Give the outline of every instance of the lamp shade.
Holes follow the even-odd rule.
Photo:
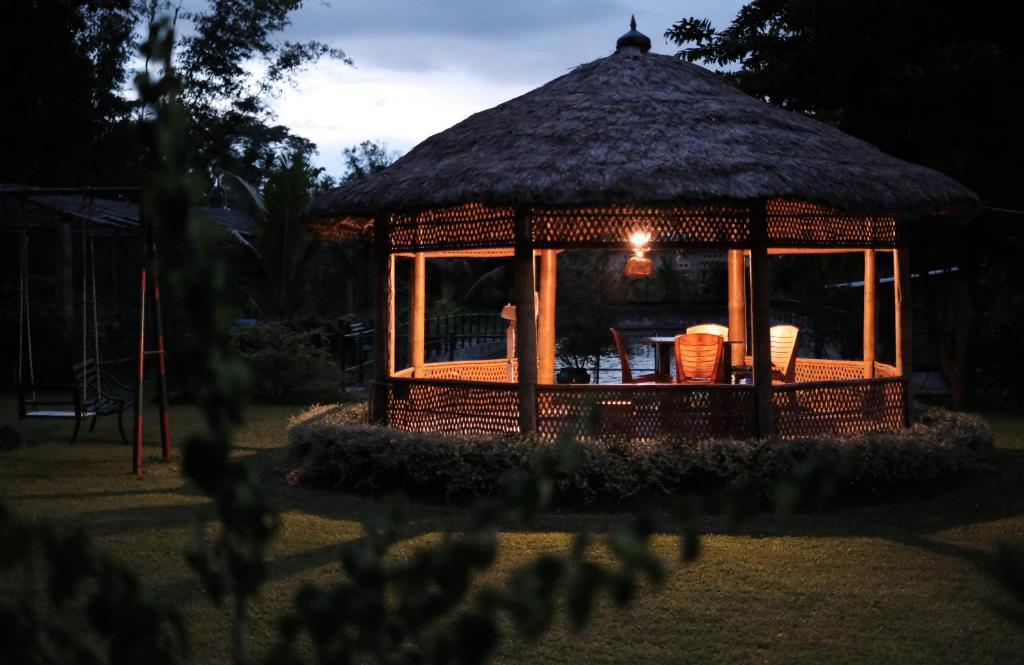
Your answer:
[[[639,256],[631,256],[626,262],[624,272],[625,276],[633,278],[650,277],[653,272],[653,264],[650,258]]]

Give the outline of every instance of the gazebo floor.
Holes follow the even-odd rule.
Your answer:
[[[757,435],[755,389],[749,385],[691,385],[635,384],[627,385],[537,385],[537,426],[540,439],[553,440],[567,431],[579,437],[634,441],[669,438],[683,441],[715,437],[748,438]],[[828,435],[843,435],[900,429],[906,422],[906,382],[890,364],[874,363],[874,378],[865,379],[863,362],[800,358],[797,362],[795,383],[774,385],[775,434],[782,438]],[[410,369],[395,374],[389,382],[387,424],[401,430],[456,434],[515,434],[519,432],[515,365],[500,359],[426,364],[413,377]]]

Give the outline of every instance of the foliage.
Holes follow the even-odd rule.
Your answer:
[[[269,170],[275,155],[284,152],[310,154],[314,147],[309,141],[291,134],[286,127],[271,124],[274,118],[268,102],[304,68],[325,57],[352,64],[343,51],[316,40],[300,42],[275,39],[290,23],[289,15],[303,5],[303,0],[209,0],[205,8],[186,12],[181,16],[192,24],[193,32],[182,39],[180,55],[175,64],[185,82],[181,101],[191,117],[190,136],[197,153],[198,163],[209,169],[220,169],[237,174],[251,182],[259,182],[262,174]],[[172,3],[168,0],[154,0],[153,4],[166,11]]]
[[[613,341],[608,330],[616,324],[616,316],[613,304],[615,294],[623,289],[624,280],[620,271],[612,267],[612,259],[606,252],[576,251],[559,254],[558,272],[559,296],[556,315],[558,340],[557,345],[559,358],[564,365],[583,368],[592,366]]]
[[[0,598],[0,662],[25,665],[48,664],[152,663],[156,665],[182,662],[187,652],[187,642],[178,616],[171,609],[145,599],[136,576],[128,569],[96,551],[80,528],[65,534],[48,526],[19,521],[0,503],[0,579],[15,577],[22,582],[16,592],[5,592]]]
[[[262,193],[235,176],[228,176],[245,200],[245,207],[257,221],[252,243],[244,242],[240,269],[243,273],[254,274],[256,288],[252,298],[262,316],[287,319],[297,313],[303,304],[308,275],[321,246],[306,228],[303,213],[318,179],[319,170],[311,166],[306,156],[296,152],[276,159],[267,175]]]
[[[930,485],[989,467],[993,435],[981,419],[964,414],[924,407],[913,430],[902,432],[791,440],[782,445],[770,440],[705,439],[682,444],[662,440],[631,443],[588,440],[580,441],[578,466],[553,478],[557,498],[571,503],[620,502],[625,499],[684,493],[712,493],[726,488],[759,487],[768,499],[778,490],[776,484],[810,469],[837,474],[828,480],[836,493],[856,497],[885,490]],[[301,462],[301,479],[312,484],[362,492],[401,490],[432,497],[457,498],[491,495],[498,491],[503,474],[527,468],[531,457],[551,445],[517,438],[464,436],[409,433],[355,423],[353,407],[317,407],[294,419],[289,425],[289,449]]]
[[[0,182],[55,185],[120,184],[138,163],[138,157],[124,147],[134,145],[127,123],[133,105],[121,94],[128,63],[133,51],[133,32],[137,18],[131,0],[45,0],[38,2],[17,1],[5,4],[0,35],[0,89],[7,91],[0,109]]]
[[[212,500],[218,523],[209,538],[204,524],[197,524],[188,559],[213,600],[220,603],[227,594],[233,599],[232,655],[236,664],[247,661],[246,646],[250,600],[266,577],[265,550],[274,531],[274,520],[252,468],[231,457],[232,430],[241,420],[249,372],[233,351],[229,333],[236,314],[226,305],[227,273],[215,226],[189,214],[199,189],[190,169],[188,143],[184,140],[188,115],[178,99],[180,87],[172,61],[173,29],[165,18],[154,23],[143,53],[163,74],[154,80],[147,70],[136,77],[136,84],[153,120],[146,126],[154,155],[143,195],[144,223],[153,224],[161,235],[182,240],[166,244],[159,265],[169,309],[192,333],[183,337],[182,355],[190,360],[179,367],[191,384],[199,387],[199,401],[208,430],[185,440],[183,472]]]
[[[378,143],[367,140],[355,146],[351,146],[343,150],[345,169],[341,179],[341,183],[361,180],[384,169],[397,159],[398,153],[389,149],[386,143]]]
[[[975,190],[989,207],[1024,210],[1020,185],[1024,170],[1017,156],[1024,147],[1016,110],[1016,94],[1024,82],[1024,54],[1019,47],[1016,8],[993,2],[966,12],[920,0],[892,3],[881,0],[825,2],[809,0],[754,0],[743,6],[729,26],[719,30],[705,19],[689,18],[675,23],[664,36],[681,47],[677,57],[718,65],[742,90],[783,107],[830,123],[899,157],[942,170]],[[976,376],[988,395],[1024,400],[1024,359],[978,352],[998,345],[1008,332],[1024,326],[1024,303],[1002,286],[1024,282],[1024,263],[1019,260],[1023,242],[1017,218],[989,208],[967,228],[931,221],[912,229],[914,272],[958,266],[959,271],[943,279],[921,278],[921,295],[927,314],[914,329],[925,333],[938,351],[938,362],[951,380],[954,404],[966,401]]]
[[[318,396],[336,399],[338,394],[340,370],[332,355],[331,342],[327,330],[319,327],[295,326],[273,321],[256,323],[242,328],[233,336],[237,350],[252,372],[252,394],[255,399],[277,403],[306,403]]]

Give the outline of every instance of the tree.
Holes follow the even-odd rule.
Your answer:
[[[743,7],[729,26],[719,32],[707,19],[683,18],[666,31],[665,37],[681,47],[677,57],[727,68],[722,74],[747,92],[788,109],[832,123],[898,157],[941,170],[976,190],[988,207],[1024,209],[1024,196],[1019,187],[1024,171],[1018,158],[1024,145],[1024,135],[1019,130],[1015,98],[1024,83],[1024,58],[1018,44],[1016,7],[989,1],[964,10],[921,0],[893,3],[880,0],[754,0]],[[991,210],[976,220],[968,232],[948,226],[915,229],[914,233],[927,236],[928,251],[914,253],[915,270],[956,265],[960,270],[941,284],[916,279],[930,306],[923,322],[939,351],[939,360],[952,382],[954,402],[961,403],[968,397],[970,377],[986,359],[969,354],[980,331],[986,347],[1008,330],[996,321],[1006,317],[1005,306],[1016,306],[1010,330],[1024,325],[1024,313],[1002,293],[988,294],[981,285],[1024,282],[1021,232]],[[1018,378],[1024,370],[1024,361],[1000,355],[990,372]]]
[[[137,172],[138,160],[130,148],[139,145],[125,124],[134,105],[122,94],[128,62],[134,50],[135,13],[131,0],[15,0],[5,4],[0,33],[0,87],[5,93],[0,109],[0,182],[63,185],[121,184],[129,173]]]
[[[306,67],[326,57],[352,64],[343,51],[315,39],[301,42],[276,39],[290,24],[289,15],[303,6],[303,0],[209,0],[206,8],[183,13],[180,17],[191,22],[194,32],[183,38],[176,63],[184,84],[182,102],[191,117],[190,133],[199,163],[208,169],[223,169],[256,183],[270,167],[276,154],[286,152],[310,155],[316,146],[304,138],[293,135],[286,127],[273,124],[274,115],[269,102]],[[170,5],[170,0],[149,0],[154,13]]]
[[[367,140],[357,145],[345,148],[343,152],[346,168],[341,181],[346,182],[363,179],[384,169],[394,162],[398,158],[398,153],[389,149],[386,143],[378,143]]]
[[[294,315],[303,303],[305,279],[320,246],[307,229],[302,214],[318,181],[319,169],[312,167],[304,154],[296,152],[279,158],[272,165],[262,192],[233,175],[226,176],[245,201],[245,206],[257,221],[252,243],[245,243],[243,251],[250,275],[255,273],[257,288],[253,298],[265,316],[288,318]]]

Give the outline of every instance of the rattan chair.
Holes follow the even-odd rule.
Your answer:
[[[627,348],[620,332],[614,328],[610,328],[620,360],[623,384],[649,383],[656,382],[671,382],[671,377],[654,373],[633,377],[631,371]]]
[[[796,349],[799,332],[799,328],[792,325],[777,325],[770,328],[770,344],[773,382],[791,383],[795,382]]]
[[[708,333],[695,333],[675,336],[676,383],[713,383],[722,382],[722,360],[724,344],[721,336]]]

